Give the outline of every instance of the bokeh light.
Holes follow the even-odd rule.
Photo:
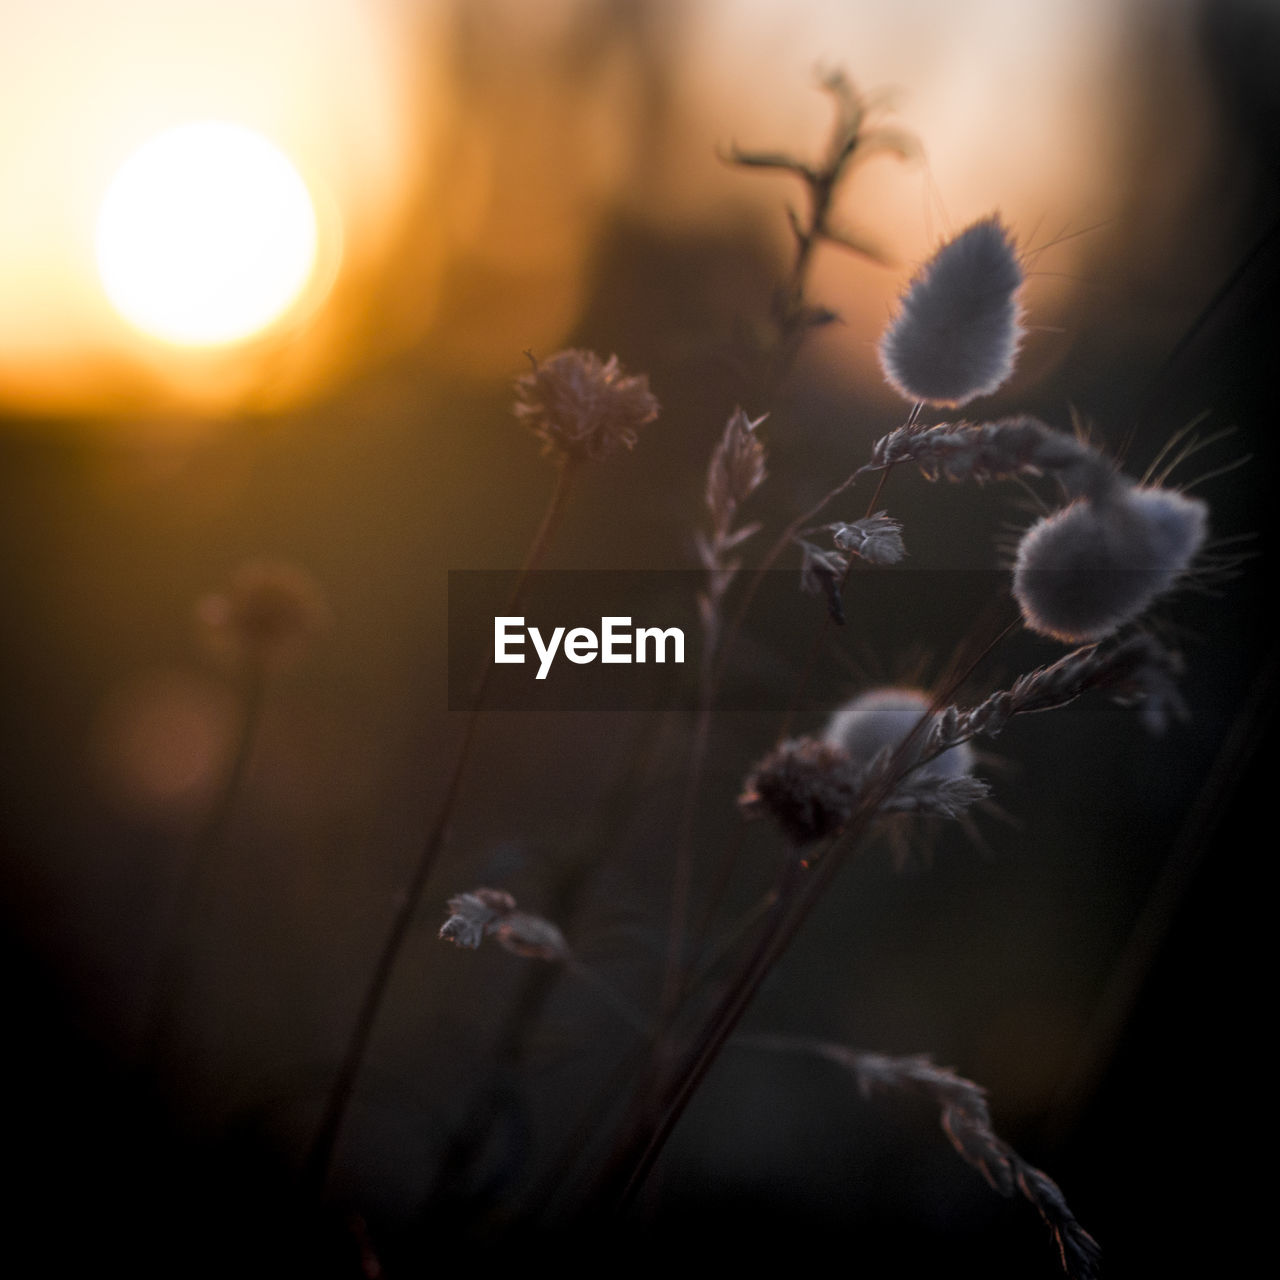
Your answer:
[[[315,212],[304,183],[286,156],[259,134],[227,122],[203,121],[181,125],[148,141],[125,162],[110,185],[97,222],[95,241],[99,268],[108,297],[124,317],[152,336],[182,344],[213,345],[243,338],[270,324],[295,300],[314,267],[317,233]]]

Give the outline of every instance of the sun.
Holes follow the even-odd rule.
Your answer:
[[[240,125],[212,120],[186,123],[151,138],[124,162],[107,189],[96,224],[95,247],[100,278],[111,303],[126,320],[153,337],[184,346],[210,346],[235,342],[260,331],[285,312],[312,275],[317,249],[317,219],[308,189],[290,160],[262,135]]]

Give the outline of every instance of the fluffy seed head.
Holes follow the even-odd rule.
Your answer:
[[[592,352],[570,349],[535,364],[531,371],[516,380],[515,416],[543,442],[544,452],[563,460],[603,459],[621,448],[633,448],[639,429],[658,417],[659,405],[649,389],[647,377],[625,375],[615,355],[605,362]]]
[[[869,691],[846,703],[835,712],[824,733],[827,742],[840,747],[858,768],[865,768],[883,749],[896,749],[929,712],[930,698],[920,691],[906,688],[883,688]],[[954,779],[969,775],[974,764],[973,751],[966,742],[946,750],[920,767],[915,774],[922,779]],[[919,758],[933,720],[920,730],[903,759],[903,765],[909,765]]]
[[[849,819],[859,790],[857,774],[844,750],[832,743],[808,737],[785,741],[755,766],[746,779],[739,804],[748,815],[768,814],[798,846],[811,843],[838,832]]]
[[[898,312],[881,338],[879,349],[880,364],[887,380],[905,399],[955,407],[996,390],[1012,373],[1022,332],[1021,311],[1016,295],[1024,279],[1011,234],[996,214],[975,223],[941,247],[914,276],[902,298]]]
[[[1036,522],[1023,537],[1017,551],[1012,589],[1028,628],[1071,644],[1099,641],[1141,614],[1183,575],[1203,543],[1207,532],[1207,506],[1201,501],[1165,488],[1123,487],[1103,501],[1080,500]]]
[[[287,666],[303,652],[313,635],[328,624],[331,614],[323,592],[314,579],[301,568],[282,561],[252,560],[239,567],[226,590],[201,597],[195,610],[206,644],[219,656],[257,669],[275,671]]]

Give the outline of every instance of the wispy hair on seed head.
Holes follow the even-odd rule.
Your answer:
[[[1166,489],[1131,486],[1100,502],[1081,500],[1034,523],[1018,545],[1012,588],[1026,623],[1032,630],[1073,644],[1101,640],[1143,614],[1157,598],[1167,593],[1187,570],[1207,535],[1207,508],[1203,502]]]

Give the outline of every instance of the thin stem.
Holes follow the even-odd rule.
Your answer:
[[[792,724],[817,665],[818,657],[833,625],[833,619],[828,612],[816,634],[800,678],[785,711],[777,736],[779,743],[789,735]],[[876,487],[868,504],[866,519],[875,512],[889,473],[892,468],[892,464],[880,472]],[[837,596],[842,596],[855,564],[862,564],[860,560],[851,556],[846,566],[836,590]],[[918,402],[908,420],[908,425],[914,422],[923,406]]]
[[[753,577],[746,602],[736,613],[727,636],[709,633],[699,682],[699,701],[677,837],[667,955],[659,1011],[659,1058],[666,1040],[665,1030],[679,1000],[683,979],[683,954],[688,917],[692,869],[693,827],[703,780],[715,699],[725,655],[745,617],[746,609],[764,573],[811,515],[822,509],[840,490],[833,491],[807,516],[792,524]],[[834,156],[827,170],[807,176],[810,204],[809,225],[801,227],[793,217],[796,251],[790,276],[784,288],[778,340],[770,353],[764,385],[766,403],[785,378],[811,326],[805,316],[805,295],[814,252],[826,229],[833,198],[844,167],[856,144],[857,133],[833,147]]]
[[[684,995],[697,988],[710,978],[743,938],[749,929],[769,911],[777,900],[778,893],[776,887],[765,893],[741,918],[729,931],[712,953],[704,959],[700,955],[698,967],[687,980]]]
[[[307,1178],[319,1194],[327,1182],[346,1115],[395,966],[411,928],[422,892],[439,858],[456,811],[481,716],[494,671],[493,654],[488,655],[472,699],[442,802],[389,928],[364,995],[337,1074],[335,1078],[307,1162]],[[520,603],[561,522],[576,469],[574,462],[562,462],[554,489],[541,524],[531,544],[508,601],[507,612],[512,612]]]
[[[839,870],[864,837],[889,796],[915,765],[911,758],[916,742],[938,707],[946,703],[1014,624],[1009,624],[968,663],[953,673],[931,707],[893,752],[885,772],[868,789],[843,831],[802,865],[797,856],[790,859],[756,945],[735,980],[726,989],[684,1057],[669,1075],[665,1096],[658,1099],[659,1119],[649,1128],[642,1118],[632,1126],[603,1179],[602,1196],[615,1197],[614,1208],[620,1212],[635,1198],[687,1106],[770,971],[783,954]],[[814,873],[807,879],[801,877],[801,870],[811,865]]]
[[[594,990],[625,1023],[632,1030],[642,1034],[651,1032],[652,1028],[643,1011],[596,969],[577,958],[571,958],[566,963],[566,970]]]
[[[717,1033],[728,1017],[734,1026],[763,978],[773,944],[800,890],[801,859],[791,855],[785,865],[752,950],[737,980],[729,983],[704,1025],[704,1031],[660,1082],[658,1095],[635,1109],[623,1139],[597,1185],[596,1194],[600,1202],[621,1213],[639,1191],[670,1134],[718,1052]]]
[[[818,513],[829,501],[853,483],[862,472],[858,471],[824,498],[821,504],[795,522],[780,538],[751,582],[721,651],[725,652],[732,641],[750,603],[756,585],[765,571],[794,535],[792,531],[807,523],[810,514]],[[818,631],[798,684],[789,702],[778,731],[777,740],[781,741],[789,734],[792,723],[817,662],[820,650],[830,630],[831,618],[827,615]],[[731,846],[720,868],[713,902],[704,919],[699,941],[704,942],[717,906],[731,877],[741,845],[740,841]],[[870,517],[877,507],[891,468],[887,467],[880,472],[876,487],[868,504],[866,515]],[[914,425],[924,407],[923,402],[916,402],[908,417],[906,425]],[[843,592],[854,562],[851,558],[837,590]]]
[[[792,212],[790,216],[796,247],[790,276],[779,295],[778,336],[765,362],[764,399],[769,402],[791,368],[815,320],[807,313],[806,294],[810,270],[817,245],[823,239],[855,248],[848,240],[832,233],[830,223],[835,194],[848,167],[862,144],[867,105],[856,98],[842,76],[823,83],[835,99],[836,115],[823,167],[811,168],[783,157],[736,154],[737,162],[789,170],[804,181],[809,204],[807,225]],[[826,495],[814,508],[788,526],[754,573],[727,631],[708,632],[708,646],[700,685],[698,713],[677,841],[671,925],[659,1020],[664,1026],[678,999],[681,982],[683,935],[687,920],[691,877],[693,821],[701,788],[713,714],[715,696],[727,659],[763,577],[802,528],[857,479],[857,471]],[[922,406],[917,404],[912,422]]]
[[[765,574],[769,571],[798,534],[824,511],[832,501],[850,488],[863,473],[865,468],[859,467],[825,495],[811,508],[791,522],[778,537],[759,566],[754,570],[731,621],[721,639],[715,673],[717,683],[722,674],[727,659]],[[881,471],[876,490],[868,506],[868,516],[873,513],[887,476],[888,467]],[[916,402],[904,425],[911,425],[916,422],[923,408],[923,402]]]
[[[241,792],[256,742],[264,700],[265,680],[263,671],[256,663],[248,669],[236,739],[223,782],[186,857],[167,928],[163,956],[149,1010],[144,1037],[144,1056],[153,1062],[159,1055],[170,1032],[172,1017],[183,991],[191,950],[191,933],[203,907],[212,865]]]
[[[693,827],[704,773],[713,709],[713,688],[709,663],[704,665],[699,696],[699,703],[677,837],[667,955],[658,1018],[659,1031],[658,1057],[662,1057],[671,1019],[679,1002],[684,967],[683,958],[688,917],[692,871]]]
[[[711,883],[711,891],[702,912],[697,933],[697,955],[701,957],[709,944],[713,923],[727,892],[739,857],[746,840],[746,824],[739,824],[733,838],[726,843],[717,864],[715,876]]]
[[[757,945],[734,983],[730,984],[705,1024],[704,1029],[677,1072],[657,1124],[647,1135],[641,1135],[619,1165],[630,1172],[620,1189],[615,1207],[620,1213],[634,1200],[680,1118],[770,971],[783,954],[849,852],[863,836],[898,779],[893,770],[870,792],[835,846],[826,850],[817,861],[816,873],[808,882],[798,878],[803,865],[793,857],[788,875],[779,886],[778,895],[765,920]]]

